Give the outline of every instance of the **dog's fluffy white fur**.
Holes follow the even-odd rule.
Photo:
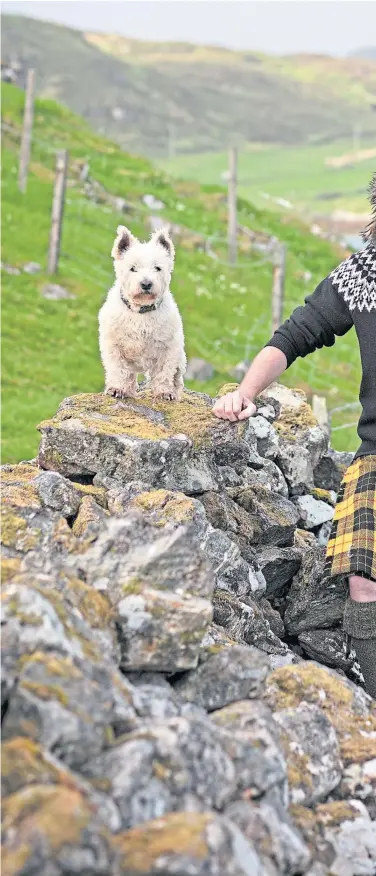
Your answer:
[[[186,368],[183,326],[179,311],[169,288],[174,262],[174,247],[166,229],[153,234],[150,241],[144,243],[135,238],[127,228],[119,225],[112,251],[116,279],[99,314],[99,329],[100,351],[105,373],[105,392],[117,397],[134,397],[137,390],[137,374],[143,373],[156,397],[178,401],[184,388],[183,379]]]

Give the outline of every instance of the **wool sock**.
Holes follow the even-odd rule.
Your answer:
[[[364,602],[360,602],[349,598],[346,603],[344,615],[343,628],[349,635],[359,663],[364,679],[367,692],[376,699],[376,601]]]

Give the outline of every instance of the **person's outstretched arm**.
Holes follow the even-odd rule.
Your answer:
[[[233,421],[246,419],[254,414],[256,410],[254,399],[287,369],[287,359],[284,353],[275,347],[267,346],[256,356],[238,389],[221,397],[214,405],[213,412],[217,417]]]
[[[350,311],[342,296],[336,288],[336,282],[329,276],[319,284],[314,293],[306,298],[304,306],[296,308],[290,317],[275,333],[264,349],[256,356],[238,389],[219,398],[214,405],[213,412],[217,417],[233,421],[246,419],[254,414],[256,409],[254,402],[258,395],[274,381],[299,357],[304,357],[315,350],[324,346],[333,346],[336,336],[344,335],[351,327],[353,323]]]

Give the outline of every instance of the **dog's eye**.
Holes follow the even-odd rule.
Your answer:
[[[131,272],[136,272],[136,267],[134,266],[133,265],[130,269]]]
[[[162,270],[160,266],[155,266],[155,270],[159,272]]]

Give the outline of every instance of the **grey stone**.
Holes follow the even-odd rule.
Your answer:
[[[246,374],[249,368],[251,363],[248,361],[242,361],[232,368],[229,372],[231,376],[236,382],[240,383]]]
[[[215,534],[207,532],[209,543],[217,541],[213,556],[209,554],[215,569],[220,562],[220,567],[224,572],[223,561],[229,551],[232,555],[231,568],[239,585],[231,588],[240,595],[244,595],[248,592],[263,592],[265,588],[265,579],[257,563],[255,551],[250,544],[254,536],[254,524],[249,514],[225,493],[218,493],[208,492],[202,496],[201,500],[205,508],[206,514],[208,519],[215,529]],[[238,547],[237,552],[229,545],[223,530]],[[249,582],[241,591],[240,583],[243,579]],[[218,552],[218,543],[221,544],[222,558]],[[218,579],[218,587],[224,586]],[[249,568],[244,564],[244,560],[248,563]],[[239,552],[242,556],[243,562],[238,555]],[[242,574],[238,574],[242,568]]]
[[[207,719],[202,720],[177,717],[161,722],[155,722],[124,737],[106,751],[88,762],[83,769],[84,775],[92,781],[105,778],[112,797],[120,811],[123,828],[127,829],[174,811],[195,810],[206,808],[222,809],[235,793],[237,785],[235,767],[215,735],[215,729]]]
[[[304,632],[298,636],[299,642],[310,659],[315,660],[328,666],[342,670],[346,672],[350,671],[353,665],[353,658],[347,655],[346,641],[344,633],[341,629],[330,630],[326,629],[323,630],[317,629]]]
[[[317,705],[303,702],[298,709],[288,708],[274,713],[274,719],[279,725],[284,743],[284,747],[289,769],[290,785],[289,791],[291,802],[308,806],[325,799],[340,783],[343,767],[341,762],[337,737],[334,728],[328,719]]]
[[[50,283],[44,285],[41,291],[41,296],[48,300],[72,300],[76,298],[76,295],[75,295],[59,284]]]
[[[297,655],[294,651],[289,651],[284,655],[270,655],[270,662],[272,670],[278,669],[283,667],[296,664],[301,662],[302,658]]]
[[[151,210],[161,210],[165,208],[165,204],[160,200],[156,199],[154,195],[150,194],[145,194],[142,199],[144,204]]]
[[[352,763],[347,765],[344,770],[341,783],[338,789],[340,797],[351,799],[356,798],[365,804],[372,820],[376,821],[376,757],[370,760],[366,760],[360,763]]]
[[[126,833],[120,843],[121,853],[121,876],[144,876],[146,863],[148,876],[162,876],[161,865],[166,876],[228,876],[267,876],[256,852],[240,831],[237,826],[224,817],[211,812],[197,813],[192,812],[172,814]]]
[[[297,874],[305,873],[311,858],[310,852],[302,837],[298,833],[287,813],[281,806],[276,813],[276,809],[264,801],[258,804],[248,801],[238,801],[229,805],[226,810],[226,815],[237,824],[246,838],[250,841],[257,851],[268,876],[293,876]]]
[[[214,368],[210,363],[202,359],[194,357],[188,360],[186,373],[185,374],[185,379],[190,380],[195,380],[199,382],[204,382],[211,379],[214,374]]]
[[[41,270],[41,266],[39,263],[31,262],[27,262],[23,267],[23,271],[28,274],[35,274],[40,272]]]
[[[107,593],[116,613],[116,622],[121,653],[121,667],[135,670],[150,669],[169,672],[194,667],[197,663],[200,643],[213,614],[209,598],[213,590],[214,579],[209,563],[189,532],[183,527],[162,532],[145,520],[140,513],[134,512],[119,520],[109,519],[94,544],[72,561],[75,569],[90,585]]]
[[[20,659],[37,651],[45,653],[55,651],[69,658],[84,658],[84,652],[85,640],[74,626],[67,630],[50,600],[34,588],[10,583],[5,589],[3,597],[2,632],[2,658],[4,671],[8,671],[18,678],[18,663]]]
[[[299,514],[293,503],[277,493],[272,493],[263,486],[252,487],[234,488],[229,491],[230,496],[243,508],[248,512],[249,520],[250,541],[252,545],[272,545],[288,546],[293,543],[294,531],[298,521]]]
[[[254,552],[247,542],[247,514],[223,493],[218,499],[216,493],[208,492],[201,497],[202,501],[192,498],[188,499],[184,494],[164,490],[144,492],[142,484],[132,482],[124,489],[110,489],[108,500],[109,510],[115,514],[124,514],[130,509],[142,509],[143,516],[160,528],[167,525],[171,528],[177,528],[184,522],[210,561],[215,575],[216,586],[239,594],[245,598],[252,594],[261,594],[265,588],[265,580],[255,560]],[[216,529],[208,522],[208,518],[216,525]],[[227,530],[228,536],[223,530]]]
[[[282,617],[278,610],[272,606],[268,599],[262,597],[258,603],[262,612],[264,617],[268,622],[272,631],[278,638],[283,639],[285,635],[285,629]]]
[[[287,607],[284,618],[287,631],[293,635],[316,629],[326,629],[338,624],[342,619],[344,607],[347,596],[348,585],[346,578],[332,579],[324,578],[323,573],[325,554],[324,548],[311,548],[304,554],[300,569],[294,579],[288,597]]]
[[[216,590],[213,599],[213,618],[216,623],[225,628],[227,632],[235,641],[252,645],[269,654],[286,654],[288,650],[287,645],[280,640],[272,630],[260,607],[254,600],[248,599],[246,603],[229,592],[222,590]]]
[[[63,785],[44,785],[38,784],[23,788],[3,801],[2,811],[3,823],[2,863],[4,873],[21,873],[25,876],[60,876],[89,873],[93,876],[115,876],[117,872],[117,852],[111,840],[111,836],[102,819],[100,810],[79,789]]]
[[[21,270],[19,268],[15,267],[3,262],[1,262],[1,270],[2,270],[9,275],[14,275],[16,276],[21,274]]]
[[[321,458],[314,470],[314,482],[316,487],[324,489],[338,491],[344,474],[346,470],[350,465],[353,460],[354,453],[340,452],[330,448]]]
[[[212,713],[211,717],[218,729],[218,738],[229,757],[235,769],[237,784],[237,797],[256,798],[274,789],[279,805],[286,805],[287,795],[286,764],[279,738],[278,730],[270,710],[264,703],[258,700],[247,700],[238,702]]]
[[[208,397],[186,391],[181,403],[175,403],[181,415],[181,423],[177,415],[176,430],[170,428],[168,409],[155,410],[151,406],[150,394],[142,391],[135,400],[109,399],[106,395],[75,396],[64,400],[54,418],[43,422],[39,428],[42,433],[38,459],[42,468],[58,471],[69,478],[100,474],[102,478],[110,477],[119,486],[125,486],[129,481],[141,480],[144,484],[159,488],[180,490],[191,495],[217,489],[219,474],[214,457],[222,445],[225,464],[227,464],[225,449],[234,445],[243,457],[245,451],[249,456],[250,450],[246,442],[235,442],[225,424],[211,415],[212,400]],[[196,435],[197,426],[203,419],[202,434],[199,426],[197,440],[203,441],[202,449],[189,436],[189,432]]]
[[[362,816],[353,820],[344,821],[337,830],[326,830],[326,835],[334,842],[337,852],[339,858],[344,860],[349,866],[352,876],[373,876],[376,872],[376,822],[371,822],[370,818]]]
[[[309,450],[304,446],[299,446],[298,453],[295,445],[285,442],[281,442],[279,449],[277,461],[287,482],[291,495],[298,495],[306,493],[314,486],[312,461]]]
[[[257,561],[264,575],[266,583],[266,589],[265,594],[267,598],[276,591],[282,588],[286,583],[290,581],[299,569],[301,564],[301,553],[298,548],[292,547],[283,548],[270,546],[265,547],[261,546],[257,551]]]
[[[298,496],[295,501],[300,513],[299,526],[309,530],[314,529],[327,522],[332,520],[334,511],[332,507],[325,502],[314,498],[311,494]]]
[[[175,689],[183,699],[196,703],[209,711],[213,711],[236,701],[250,697],[255,697],[261,694],[264,681],[268,672],[269,662],[264,653],[252,647],[237,646],[229,648],[225,646],[217,653],[208,656],[201,664],[196,671],[188,673],[175,685]]]
[[[256,416],[249,418],[246,422],[245,439],[248,440],[253,438],[256,439],[257,450],[261,457],[274,459],[277,455],[279,447],[279,440],[277,432],[267,419],[257,414]]]
[[[266,488],[274,493],[278,493],[286,498],[290,497],[287,483],[280,468],[274,463],[272,459],[265,459],[262,468],[255,469],[249,467],[245,468],[242,474],[242,483],[246,486],[259,485]],[[238,484],[229,484],[229,486],[235,486]]]
[[[329,539],[332,527],[332,520],[329,520],[321,526],[317,533],[317,541],[320,547],[326,547]]]
[[[54,472],[42,472],[34,481],[38,494],[43,505],[57,511],[60,511],[63,516],[69,518],[77,514],[80,504],[82,498],[80,494],[75,488],[69,480]]]
[[[106,733],[111,724],[112,710],[111,685],[108,670],[87,660],[81,667],[67,658],[57,655],[37,654],[31,656],[23,666],[16,688],[12,693],[2,729],[4,739],[25,734],[21,728],[26,727],[26,734],[43,745],[71,767],[78,767],[90,757],[100,752],[107,739]]]

